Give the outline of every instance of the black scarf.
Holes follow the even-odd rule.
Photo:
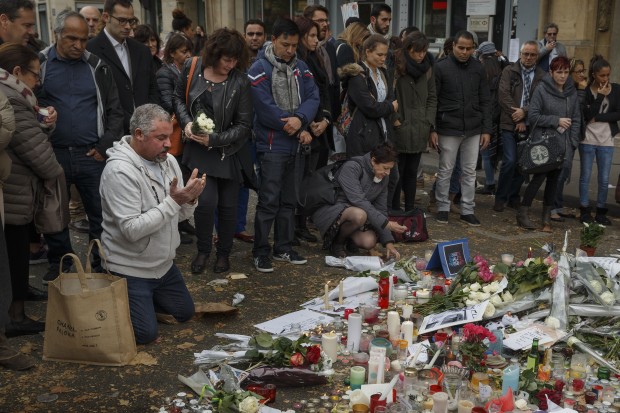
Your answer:
[[[406,50],[404,53],[406,60],[406,69],[407,73],[415,80],[426,74],[426,72],[430,69],[431,65],[431,61],[428,52],[425,56],[422,62],[418,64],[415,60],[414,61]]]

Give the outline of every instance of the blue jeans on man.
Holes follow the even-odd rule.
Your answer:
[[[85,154],[92,148],[88,146],[77,146],[64,148],[54,147],[55,156],[63,168],[65,175],[67,186],[69,192],[71,185],[75,185],[80,195],[89,223],[89,240],[100,238],[102,231],[102,209],[99,188],[101,175],[105,166],[105,161],[99,161]],[[51,270],[56,271],[63,255],[73,252],[69,230],[68,227],[59,233],[44,235],[48,246],[48,259]],[[93,268],[100,267],[100,260],[98,252],[94,252],[92,263]]]
[[[173,263],[169,270],[160,279],[143,278],[122,274],[117,274],[127,280],[130,315],[137,344],[146,344],[155,340],[158,335],[157,318],[156,313],[170,314],[179,322],[185,322],[192,318],[195,313],[195,308],[193,300],[186,286],[180,271]]]
[[[519,195],[520,189],[526,177],[519,172],[517,154],[517,132],[508,130],[502,130],[502,134],[503,156],[495,196],[495,204],[500,203],[504,204],[519,201]]]
[[[596,207],[599,208],[605,208],[607,201],[609,178],[612,163],[614,148],[613,146],[602,146],[586,144],[580,144],[579,148],[581,168],[580,173],[579,187],[580,205],[583,207],[589,207],[589,185],[594,161],[596,158],[597,168],[597,181],[598,185]]]
[[[269,234],[274,226],[274,239],[273,254],[289,253],[292,249],[292,243],[294,236],[294,212],[297,204],[296,187],[296,168],[304,165],[296,165],[296,156],[292,154],[263,152],[257,154],[257,159],[260,166],[260,186],[254,224],[255,228],[253,253],[253,257],[268,256],[270,252]]]

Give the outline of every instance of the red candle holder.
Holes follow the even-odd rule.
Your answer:
[[[370,396],[370,406],[369,413],[373,413],[375,412],[375,408],[379,406],[387,406],[387,398],[384,400],[378,400],[381,398],[382,394],[381,393],[377,393]]]

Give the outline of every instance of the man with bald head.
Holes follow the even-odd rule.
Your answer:
[[[0,44],[6,42],[18,43],[26,46],[31,36],[34,36],[35,21],[34,4],[31,0],[0,0]]]
[[[56,18],[54,30],[58,42],[41,52],[40,86],[37,92],[39,104],[54,106],[59,113],[55,129],[50,138],[56,157],[64,169],[67,185],[75,185],[81,197],[89,223],[89,239],[101,237],[102,212],[99,185],[105,162],[106,151],[122,136],[124,117],[112,72],[105,62],[86,50],[89,28],[84,17],[76,11],[64,10]],[[45,283],[58,277],[60,257],[72,250],[68,227],[63,232],[46,236],[50,269],[44,276]],[[100,260],[96,256],[93,265],[98,266]]]
[[[98,8],[94,6],[84,6],[79,12],[85,19],[88,25],[89,31],[88,35],[89,39],[95,37],[98,33],[98,28],[99,22],[101,18],[101,14]]]

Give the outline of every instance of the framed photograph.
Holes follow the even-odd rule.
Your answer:
[[[427,270],[442,268],[446,277],[451,278],[455,276],[467,263],[470,259],[468,244],[468,239],[465,238],[446,242],[438,243],[434,251],[432,256],[427,265]]]

